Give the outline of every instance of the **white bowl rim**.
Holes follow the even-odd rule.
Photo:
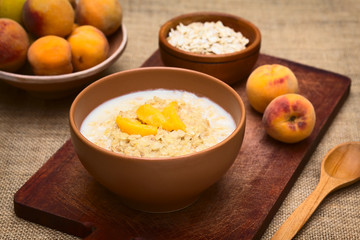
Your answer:
[[[0,76],[1,80],[4,80],[13,82],[33,84],[39,84],[60,83],[67,82],[85,78],[86,77],[91,76],[102,71],[103,70],[117,59],[125,49],[128,39],[127,30],[123,22],[120,27],[123,37],[123,39],[120,45],[113,54],[112,54],[105,60],[99,64],[95,66],[85,70],[66,74],[58,75],[48,75],[44,76],[32,75],[27,75],[2,71],[0,69]]]

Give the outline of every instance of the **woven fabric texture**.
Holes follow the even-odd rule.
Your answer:
[[[158,31],[162,23],[176,15],[197,11],[217,11],[235,14],[251,21],[258,26],[262,34],[262,53],[290,60],[345,75],[352,79],[350,95],[320,142],[303,171],[265,232],[262,238],[269,239],[292,212],[314,189],[319,179],[320,163],[324,155],[335,145],[348,141],[360,141],[360,0],[305,0],[301,1],[293,0],[286,1],[274,0],[226,0],[222,1],[212,0],[183,1],[165,0],[120,0],[123,10],[123,21],[128,31],[128,44],[124,53],[116,63],[108,69],[107,74],[138,67],[158,48]],[[68,124],[68,113],[73,97],[55,100],[38,99],[23,91],[0,82],[0,239],[77,239],[77,238],[24,220],[15,216],[13,205],[13,197],[16,192],[48,159],[70,136]],[[360,238],[360,182],[328,196],[296,237],[296,239],[314,240],[319,239],[347,239],[355,240]]]

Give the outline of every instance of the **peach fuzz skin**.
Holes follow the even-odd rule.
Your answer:
[[[75,71],[81,71],[92,67],[100,63],[105,60],[108,56],[109,52],[109,45],[108,41],[106,37],[100,30],[93,26],[89,25],[84,25],[75,28],[71,34],[67,39],[71,46],[72,58],[72,63],[74,67]]]
[[[102,31],[106,36],[110,36],[113,33],[119,28],[122,23],[122,9],[120,4],[118,0],[78,0],[75,15],[76,22],[80,25],[90,25],[94,26]]]
[[[297,93],[299,90],[298,85],[298,81],[296,77],[292,71],[288,68],[282,65],[277,64],[267,65],[260,66],[253,71],[250,75],[247,81],[246,86],[246,93],[250,104],[257,112],[263,113],[268,104],[275,98],[278,96],[289,93]]]
[[[262,119],[266,132],[273,138],[286,143],[296,143],[310,136],[314,128],[316,120],[315,110],[311,102],[303,96],[298,94],[284,94],[274,99],[267,107],[263,115],[263,119]]]
[[[45,36],[38,39],[31,45],[28,51],[28,59],[34,73],[38,75],[56,75],[70,73],[74,70],[71,61],[71,49],[70,45],[66,40],[62,38],[57,36],[49,35],[50,36]]]
[[[35,0],[27,0],[24,4],[22,14],[22,18],[26,29],[32,34],[37,37],[49,35],[54,35],[64,37],[71,33],[75,17],[75,12],[68,0],[53,0],[49,1]]]
[[[15,21],[10,19],[4,18],[0,18],[0,70],[11,72],[14,72],[20,69],[24,64],[26,60],[27,51],[29,46],[29,39],[27,34],[21,25]]]

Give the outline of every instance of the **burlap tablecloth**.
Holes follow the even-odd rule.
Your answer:
[[[316,149],[302,173],[264,234],[262,239],[269,239],[281,224],[315,187],[319,179],[320,162],[327,151],[337,144],[348,141],[360,141],[360,0],[310,0],[298,1],[262,0],[258,1],[244,0],[213,1],[209,0],[184,1],[154,0],[121,0],[124,14],[123,21],[127,28],[129,37],[126,50],[119,60],[109,69],[108,73],[139,67],[157,48],[157,36],[160,25],[168,19],[180,14],[196,11],[219,11],[239,15],[253,22],[260,28],[263,38],[261,52],[346,75],[352,79],[352,83],[350,95]],[[17,218],[13,209],[13,198],[15,193],[69,137],[68,112],[73,97],[57,100],[44,100],[35,98],[25,92],[0,82],[0,239],[71,239],[75,237]],[[299,233],[295,239],[360,239],[360,182],[330,195],[322,204]]]

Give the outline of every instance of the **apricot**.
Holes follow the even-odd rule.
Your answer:
[[[22,67],[26,60],[27,51],[29,47],[29,39],[27,33],[19,23],[11,19],[4,18],[0,18],[0,70],[11,72],[14,72],[18,70]]]
[[[52,35],[48,35],[50,36],[45,36],[38,39],[31,45],[28,51],[28,59],[34,73],[38,75],[56,75],[70,73],[74,70],[71,61],[71,47],[69,43],[63,38]]]
[[[22,16],[25,27],[29,32],[38,37],[49,35],[54,35],[62,37],[65,37],[71,33],[74,22],[75,16],[75,12],[73,8],[68,0],[53,0],[49,1],[43,0],[27,0],[24,5],[23,8]]]
[[[76,22],[80,25],[91,25],[96,27],[102,31],[106,36],[108,36],[115,32],[120,26],[122,22],[122,9],[120,4],[118,0],[79,0],[77,4],[76,12],[75,17]]]
[[[310,136],[314,128],[316,120],[316,116],[314,108],[311,102],[303,96],[298,94],[285,94],[274,98],[266,108],[262,119],[266,132],[273,138],[286,143],[296,143]]]
[[[95,27],[88,25],[84,25],[82,26],[76,27],[67,40],[68,40],[71,46],[72,54],[72,63],[76,71],[84,70],[92,67],[100,63],[106,59],[109,53],[109,45],[108,41],[106,37],[100,30]]]
[[[257,112],[263,113],[268,104],[275,98],[283,94],[292,93],[297,93],[299,90],[298,85],[298,81],[295,75],[292,70],[285,66],[277,64],[267,64],[258,67],[252,72],[248,78],[246,85],[246,93],[250,104]]]

